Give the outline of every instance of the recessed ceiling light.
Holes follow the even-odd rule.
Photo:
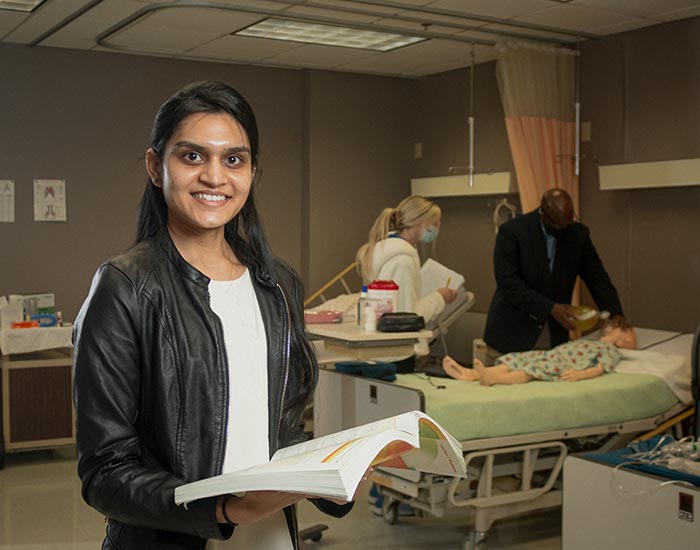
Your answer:
[[[33,11],[46,0],[0,0],[0,10],[10,10],[14,11],[31,12]]]
[[[231,34],[242,36],[289,41],[382,51],[388,51],[408,45],[426,40],[426,38],[329,25],[271,18]]]

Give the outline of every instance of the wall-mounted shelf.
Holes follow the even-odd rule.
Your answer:
[[[427,197],[481,196],[486,195],[515,193],[511,180],[511,172],[494,172],[496,173],[474,174],[474,186],[470,188],[468,174],[411,179],[411,194]]]
[[[601,190],[618,190],[652,188],[696,186],[700,184],[700,159],[691,159],[638,163],[621,164],[617,165],[599,166],[599,184]]]

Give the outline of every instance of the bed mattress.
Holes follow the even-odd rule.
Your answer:
[[[576,382],[556,382],[534,381],[520,385],[483,387],[477,382],[467,382],[441,378],[429,378],[422,373],[398,375],[397,384],[422,391],[425,396],[426,412],[460,441],[532,433],[554,431],[618,423],[655,416],[668,410],[680,402],[664,380],[652,375],[612,373],[593,379]]]

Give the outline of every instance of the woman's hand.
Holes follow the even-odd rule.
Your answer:
[[[438,288],[437,291],[442,297],[446,304],[448,304],[454,301],[457,295],[457,291],[453,289],[447,288]]]
[[[294,493],[288,493],[276,491],[249,491],[241,498],[230,498],[225,501],[226,515],[230,521],[236,524],[248,524],[256,522],[301,500],[307,499],[309,495]],[[222,503],[225,497],[220,499],[217,508],[217,522],[223,524],[228,523],[222,512]]]

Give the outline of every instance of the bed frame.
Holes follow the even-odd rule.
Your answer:
[[[399,502],[409,503],[414,509],[440,517],[453,508],[468,507],[474,509],[474,527],[464,541],[463,549],[475,549],[497,519],[529,511],[560,506],[562,499],[560,476],[564,460],[569,453],[583,450],[605,452],[626,446],[635,436],[666,424],[670,425],[689,408],[679,404],[660,415],[616,424],[520,435],[461,441],[468,473],[468,480],[395,469],[377,469],[371,478],[384,496],[383,513],[385,521],[396,523]],[[391,383],[347,375],[333,370],[321,369],[315,396],[314,417],[315,437],[413,410],[425,411],[425,396],[421,391]]]

